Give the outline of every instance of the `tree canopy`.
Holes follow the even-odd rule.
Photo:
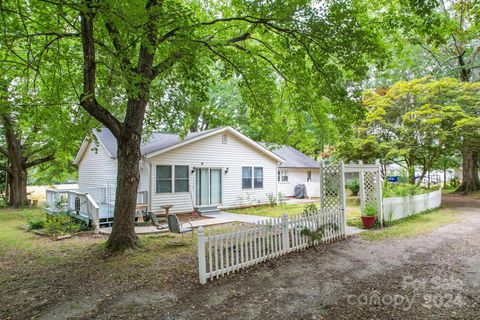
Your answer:
[[[429,78],[422,78],[414,80],[398,82],[386,90],[372,91],[366,92],[364,96],[364,104],[368,112],[364,120],[359,123],[356,137],[350,141],[341,144],[339,150],[340,155],[370,161],[374,159],[382,159],[384,163],[397,163],[408,169],[412,184],[415,178],[415,167],[420,167],[422,171],[421,180],[427,171],[431,170],[441,158],[447,155],[458,153],[463,142],[480,139],[477,119],[480,108],[480,83],[466,83],[450,78],[444,78],[437,80]],[[470,126],[468,131],[465,126]]]

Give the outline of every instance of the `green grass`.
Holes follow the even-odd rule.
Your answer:
[[[346,215],[347,225],[361,228],[362,227],[361,216],[360,201],[359,197],[357,200],[354,196],[347,196],[346,199],[347,213]]]
[[[20,230],[19,226],[27,223],[28,219],[37,219],[43,217],[43,211],[40,209],[21,209],[17,210],[7,209],[0,209],[0,253],[2,253],[6,250],[18,250],[31,248],[32,242],[35,237],[32,233],[27,233]]]
[[[388,238],[392,238],[411,237],[429,232],[438,228],[444,225],[457,222],[458,218],[453,210],[447,209],[441,209],[426,213],[414,215],[398,220],[392,223],[386,228],[378,230],[370,230],[372,231],[362,233],[362,236],[371,240],[380,240]]]
[[[8,292],[7,296],[3,297],[2,304],[8,307],[3,311],[7,314],[16,314],[13,318],[24,319],[30,318],[34,312],[30,302],[38,300],[61,301],[71,296],[91,296],[107,292],[112,295],[127,290],[136,290],[140,288],[147,290],[158,288],[189,285],[197,282],[198,272],[196,250],[196,237],[192,240],[191,234],[184,236],[167,234],[162,236],[158,234],[141,236],[138,247],[113,256],[106,254],[105,247],[107,237],[86,232],[61,241],[54,241],[50,238],[37,236],[33,233],[20,229],[19,226],[26,223],[29,218],[41,218],[44,214],[41,209],[28,209],[22,210],[0,209],[0,292]],[[59,290],[59,280],[61,285]]]
[[[271,217],[280,217],[284,214],[288,214],[290,216],[301,213],[303,212],[304,204],[284,204],[276,206],[264,205],[246,208],[234,209],[229,209],[228,212],[243,214],[252,215]]]
[[[285,204],[277,206],[264,205],[246,208],[234,209],[229,209],[228,212],[251,215],[263,216],[268,217],[280,217],[285,213],[291,216],[295,214],[298,214],[303,212],[305,204]],[[361,227],[361,215],[359,199],[355,202],[355,197],[348,196],[346,200],[347,210],[347,225]],[[318,203],[314,203],[318,206]]]

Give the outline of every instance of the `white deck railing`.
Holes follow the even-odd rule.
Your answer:
[[[344,238],[346,226],[345,213],[340,209],[326,209],[314,215],[296,215],[289,218],[286,214],[281,218],[274,218],[256,223],[243,225],[236,225],[220,228],[198,229],[198,254],[200,283],[205,284],[209,278],[211,280],[241,269],[309,246],[320,241],[312,242],[310,238],[301,233],[304,228],[314,231],[323,225],[324,229],[323,237],[320,242],[328,242]]]
[[[46,210],[51,213],[68,212],[73,215],[77,215],[81,218],[87,219],[91,221],[92,225],[97,230],[99,226],[99,206],[91,196],[87,193],[80,193],[75,191],[61,190],[46,190]]]

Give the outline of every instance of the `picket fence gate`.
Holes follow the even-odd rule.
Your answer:
[[[329,242],[345,238],[346,218],[344,210],[340,209],[325,209],[313,214],[299,214],[289,217],[285,215],[280,218],[273,218],[252,224],[234,225],[218,228],[209,228],[205,229],[201,227],[198,230],[198,244],[199,278],[201,284],[205,284],[208,279],[212,280],[255,264],[298,250],[320,243]],[[318,230],[322,225],[324,230],[322,239],[313,241],[307,236],[302,234],[302,230],[307,229],[314,231]]]

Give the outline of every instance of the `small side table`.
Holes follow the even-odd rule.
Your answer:
[[[163,208],[165,211],[165,216],[168,216],[169,212],[169,210],[175,205],[171,205],[169,204],[167,205],[162,205],[161,208]]]
[[[138,213],[137,220],[138,223],[144,222],[143,215],[143,210],[147,208],[149,206],[145,205],[137,205],[136,208],[136,212]]]

